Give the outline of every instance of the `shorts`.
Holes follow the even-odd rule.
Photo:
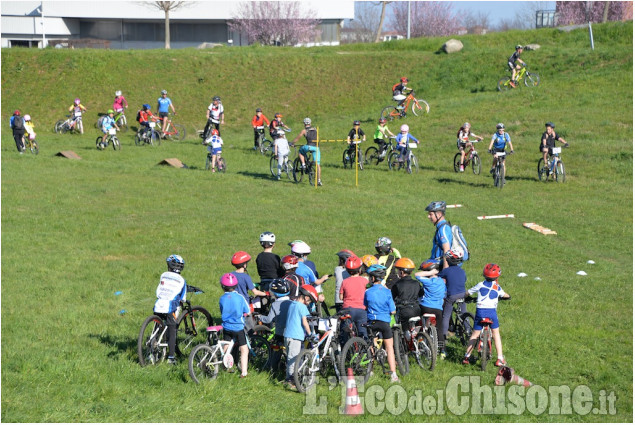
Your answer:
[[[539,148],[539,150],[542,154],[544,147],[548,148],[548,153],[549,155],[553,155],[553,153],[552,149],[556,146],[551,146],[547,145],[543,146],[542,143]]]
[[[515,69],[515,65],[511,62],[508,62],[508,66],[510,70],[514,70]]]
[[[466,142],[462,142],[459,140],[457,140],[457,147],[459,151],[464,151],[466,147]]]
[[[232,331],[224,329],[223,332],[223,340],[226,341],[234,340],[236,343],[238,347],[240,347],[247,344],[246,335],[244,329],[239,331]]]
[[[300,147],[299,152],[300,154],[304,155],[309,151],[313,153],[313,157],[317,165],[319,165],[321,157],[319,148],[316,147],[316,146],[304,145]]]
[[[481,309],[477,308],[474,321],[474,330],[482,330],[483,326],[479,323],[483,318],[487,318],[491,319],[493,323],[490,326],[491,329],[495,329],[499,328],[499,323],[497,315],[497,309]]]
[[[383,339],[389,339],[393,338],[393,333],[389,323],[387,322],[377,320],[369,321],[367,327],[370,328],[373,333],[377,331],[381,332]]]
[[[212,148],[212,155],[216,155],[221,154],[222,150],[222,148]]]
[[[167,112],[159,112],[158,115],[160,118],[164,118],[168,117],[169,113]]]
[[[402,94],[397,94],[399,95],[393,95],[393,100],[397,101],[401,101],[407,98],[406,97],[406,96]]]

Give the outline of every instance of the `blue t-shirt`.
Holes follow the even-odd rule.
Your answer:
[[[441,310],[442,308],[444,299],[446,295],[446,289],[445,280],[436,276],[431,278],[421,277],[416,277],[417,280],[422,283],[424,291],[424,296],[419,300],[419,304],[424,307]]]
[[[316,268],[315,263],[308,259],[304,261],[304,264],[310,269],[311,269],[316,277],[317,278],[319,278],[319,275]]]
[[[441,271],[438,275],[438,277],[444,279],[447,287],[447,296],[457,295],[458,294],[465,293],[466,291],[465,282],[466,284],[466,274],[464,270],[458,266],[449,266]]]
[[[275,335],[283,335],[286,328],[286,323],[290,306],[292,305],[293,301],[289,299],[287,299],[280,304],[280,309],[275,319]]]
[[[316,281],[317,280],[316,276],[312,270],[303,262],[299,262],[296,270],[296,274],[304,278],[305,283],[308,284],[313,285]]]
[[[390,290],[380,284],[375,284],[364,293],[364,304],[367,309],[367,321],[377,320],[389,323],[391,320],[391,313],[397,310]]]
[[[244,273],[232,272],[230,273],[237,277],[238,282],[235,291],[236,292],[243,296],[243,297],[249,304],[249,296],[248,291],[255,289],[253,282],[248,274]]]
[[[166,113],[169,111],[169,107],[172,103],[170,98],[166,97],[164,98],[160,97],[158,100],[158,112],[162,113]]]
[[[250,309],[247,303],[241,295],[235,292],[226,292],[219,298],[219,303],[222,320],[222,325],[224,329],[236,332],[244,329],[244,314],[250,314]]]
[[[305,331],[302,325],[302,318],[309,316],[309,311],[306,305],[298,301],[292,301],[288,309],[285,329],[283,334],[285,338],[291,338],[297,340],[305,340]]]
[[[433,239],[433,244],[431,252],[430,258],[443,258],[444,252],[442,246],[444,243],[448,243],[451,248],[453,237],[451,227],[448,222],[444,219],[443,219],[437,223],[436,228],[437,230]]]
[[[105,116],[102,122],[102,128],[105,132],[106,131],[111,128],[114,127],[115,122],[114,118],[113,118],[109,116]]]
[[[492,136],[492,140],[494,140],[493,148],[496,149],[505,149],[507,143],[511,142],[509,134],[504,132],[503,134],[499,134],[498,132]]]

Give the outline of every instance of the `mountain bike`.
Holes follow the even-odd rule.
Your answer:
[[[213,169],[212,166],[212,160],[213,154],[208,151],[206,158],[205,167],[206,171],[211,169],[214,172],[218,171],[222,173],[226,173],[226,160],[222,157],[221,153],[216,154],[216,160]]]
[[[164,314],[154,314],[147,317],[141,327],[138,338],[137,352],[141,366],[155,365],[166,359],[168,353],[167,326]],[[213,325],[213,320],[209,312],[201,306],[192,306],[189,300],[181,303],[182,314],[178,315],[174,313],[177,318],[177,336],[175,350],[178,355],[187,356],[191,347],[203,341],[205,336],[204,331],[207,327]],[[187,292],[204,293],[201,289],[187,284]]]
[[[102,150],[106,149],[111,143],[114,150],[121,150],[120,142],[116,135],[117,131],[115,127],[108,129],[108,134],[104,136],[97,137],[96,141],[96,145],[97,149]]]
[[[429,113],[430,108],[428,103],[423,99],[415,99],[415,90],[411,90],[403,104],[403,109],[399,108],[396,106],[390,105],[383,108],[381,112],[380,117],[390,121],[407,116],[406,115],[406,111],[410,106],[413,115],[418,116]]]
[[[406,154],[402,157],[402,153],[396,150],[391,153],[388,160],[388,165],[390,170],[394,171],[398,171],[404,168],[410,175],[414,172],[418,174],[419,168],[418,160],[412,151],[414,149],[418,147],[418,143],[411,142],[407,144],[407,149]]]
[[[68,132],[73,133],[79,133],[78,126],[81,119],[81,112],[75,114],[75,116],[71,115],[66,115],[67,118],[65,120],[63,119],[57,121],[54,127],[54,131],[59,134],[63,134]]]
[[[318,319],[319,328],[325,332],[319,337],[317,341],[310,341],[309,346],[302,349],[297,358],[293,375],[294,382],[299,392],[304,393],[315,383],[315,377],[319,371],[323,376],[327,376],[329,366],[333,366],[337,379],[341,378],[343,369],[339,369],[339,348],[337,342],[337,317],[327,319]]]
[[[471,165],[474,174],[479,175],[481,171],[481,160],[475,148],[474,144],[480,141],[478,140],[469,141],[472,145],[469,151],[465,152],[465,156],[463,164],[461,164],[461,151],[454,156],[453,164],[455,173],[460,172],[461,165],[466,169]]]
[[[24,140],[23,144],[24,148],[28,148],[32,154],[37,155],[39,152],[39,147],[37,142],[35,139],[35,135],[33,135],[33,139],[30,134],[25,134],[24,136]]]
[[[148,144],[152,146],[159,146],[161,143],[161,137],[159,133],[156,128],[157,123],[150,120],[149,124],[149,128],[144,131],[144,127],[141,127],[137,132],[134,138],[135,145],[142,146]]]
[[[461,298],[456,300],[455,300],[450,318],[448,331],[454,333],[459,339],[462,345],[466,348],[472,333],[474,325],[474,315],[469,312],[462,313],[462,308],[465,304],[465,300]]]
[[[504,161],[506,156],[506,152],[498,152],[494,153],[494,155],[496,162],[494,169],[493,178],[494,182],[494,186],[502,189],[505,183],[505,168]]]
[[[363,170],[364,160],[360,146],[361,140],[353,140],[349,146],[345,148],[342,155],[342,159],[345,169],[348,168],[352,169],[355,162],[357,162],[360,170]]]
[[[239,354],[234,340],[226,341],[222,339],[223,326],[210,326],[206,328],[207,336],[207,342],[197,345],[191,352],[188,359],[188,368],[190,376],[196,384],[200,384],[205,378],[210,379],[215,379],[218,375],[222,367],[228,370],[232,369],[235,363],[234,358],[239,359]],[[246,337],[249,354],[249,364],[258,371],[264,370],[269,363],[271,354],[271,348],[268,342],[262,337],[258,335],[253,334]]]
[[[539,180],[546,182],[552,174],[556,181],[561,183],[565,182],[566,177],[564,164],[560,157],[561,149],[560,147],[555,147],[551,149],[551,154],[548,159],[548,165],[545,166],[543,157],[538,162],[537,170]]]
[[[266,152],[273,151],[273,142],[267,138],[266,133],[264,126],[257,126],[256,129],[259,133],[258,140],[258,151],[264,156]]]
[[[284,161],[282,166],[281,173],[286,173],[289,180],[293,179],[293,171],[294,167],[292,162],[287,155]],[[270,161],[270,172],[274,178],[278,177],[278,160],[276,156],[272,154]]]
[[[492,319],[484,318],[478,323],[483,327],[479,336],[479,338],[473,352],[477,352],[479,354],[482,372],[486,370],[487,364],[491,358],[492,354],[492,331],[491,327],[492,323]],[[476,302],[476,298],[469,298],[467,302]],[[508,300],[505,298],[499,298],[499,300]]]
[[[162,138],[167,138],[171,140],[180,140],[180,141],[184,139],[186,135],[186,130],[184,126],[179,124],[174,124],[172,120],[168,117],[162,118],[158,118],[160,121],[167,120],[167,125],[164,133],[162,129],[162,123],[156,130],[161,134]]]
[[[300,183],[302,180],[304,175],[307,175],[308,179],[310,185],[314,185],[315,181],[315,162],[311,151],[307,151],[305,155],[305,168],[302,168],[302,164],[300,158],[296,157],[293,163],[293,178],[296,183]]]
[[[403,333],[407,353],[415,357],[417,363],[422,369],[433,370],[436,364],[438,347],[438,343],[436,337],[436,329],[433,323],[430,327],[430,317],[435,318],[434,314],[425,314],[423,319],[420,315],[408,319],[408,330]]]
[[[128,130],[127,119],[125,115],[124,110],[122,110],[114,115],[114,119],[121,132],[126,133]],[[97,120],[95,124],[95,128],[102,129],[103,121],[108,114],[104,114]]]
[[[523,79],[525,86],[530,87],[537,87],[540,83],[540,79],[539,75],[535,73],[531,73],[527,70],[527,66],[525,65],[517,72],[515,81],[513,83],[517,85]],[[497,86],[497,91],[507,91],[513,88],[511,76],[505,76],[498,81]]]
[[[372,164],[377,165],[389,156],[395,150],[395,146],[393,142],[395,139],[395,137],[390,137],[388,143],[385,143],[384,148],[380,152],[377,147],[371,146],[366,150],[364,156],[364,160],[365,164]]]

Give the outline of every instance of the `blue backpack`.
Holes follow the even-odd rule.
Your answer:
[[[463,235],[462,231],[458,225],[451,225],[450,221],[445,221],[447,222],[443,224],[450,226],[453,238],[452,239],[451,248],[460,248],[464,252],[463,261],[468,261],[470,257],[468,248],[467,243]]]

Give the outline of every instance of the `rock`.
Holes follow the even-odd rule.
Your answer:
[[[463,43],[458,40],[454,39],[450,39],[442,46],[442,50],[446,52],[447,53],[452,53],[461,51],[463,47]]]
[[[529,44],[524,47],[524,50],[529,50],[529,51],[533,50],[537,50],[540,49],[541,46],[538,44]]]

